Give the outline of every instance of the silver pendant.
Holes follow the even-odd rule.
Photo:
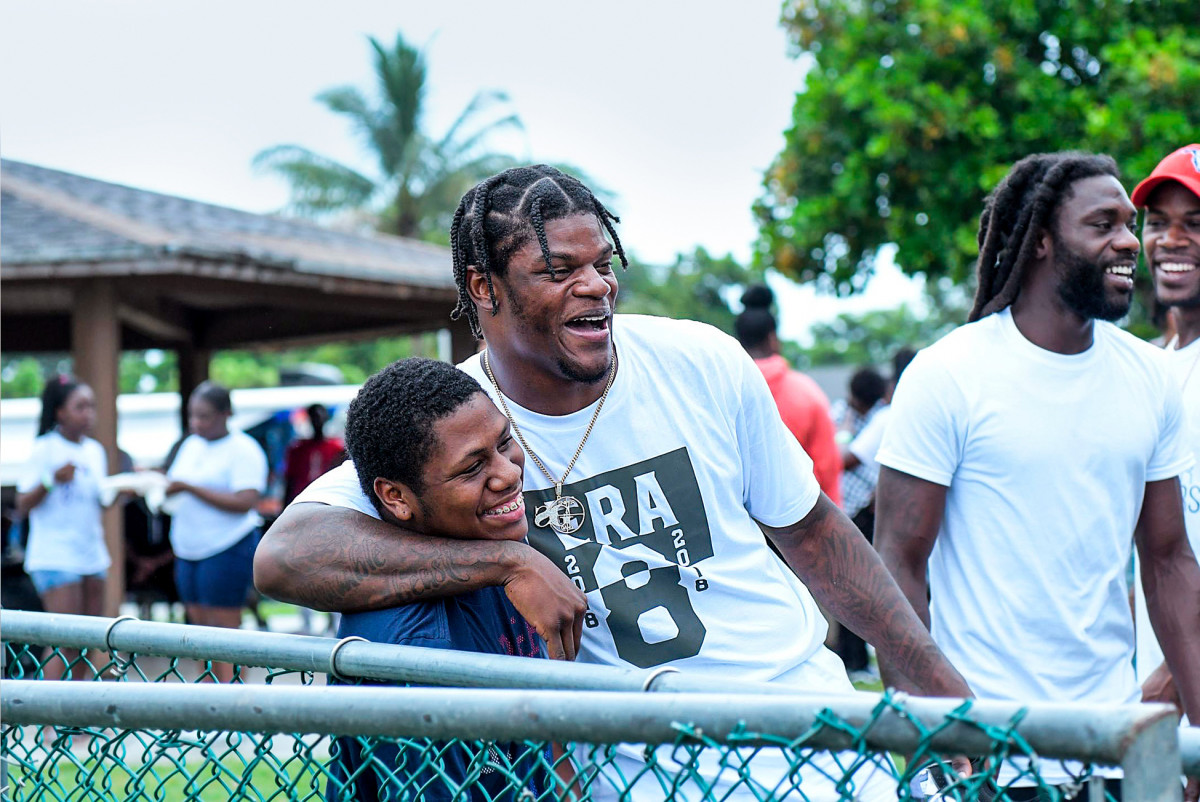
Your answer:
[[[547,526],[557,533],[569,535],[578,531],[583,525],[585,518],[584,508],[580,501],[572,496],[562,496],[536,508],[534,521],[535,525],[542,527]]]

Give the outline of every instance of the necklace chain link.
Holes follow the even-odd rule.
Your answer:
[[[514,433],[521,445],[550,482],[554,484],[556,499],[561,498],[562,488],[581,453],[590,435],[615,379],[617,367],[617,354],[614,344],[612,361],[606,385],[584,434],[575,452],[561,478],[556,480],[534,451],[529,446],[508,406],[491,369],[487,349],[482,352],[482,360],[488,377],[495,391],[503,412],[510,422]]]

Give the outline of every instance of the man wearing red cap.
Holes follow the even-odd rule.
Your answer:
[[[1200,456],[1200,377],[1194,376],[1200,357],[1200,187],[1200,144],[1191,144],[1170,154],[1134,189],[1131,198],[1135,206],[1144,209],[1142,239],[1146,263],[1154,280],[1157,301],[1171,310],[1178,333],[1165,345],[1171,370],[1180,385],[1188,421],[1183,430],[1188,447]],[[1169,702],[1182,706],[1178,691],[1164,661],[1162,649],[1151,626],[1140,576],[1136,585],[1137,643],[1137,673],[1147,700]],[[1181,475],[1186,529],[1194,553],[1200,553],[1200,468],[1193,467]]]

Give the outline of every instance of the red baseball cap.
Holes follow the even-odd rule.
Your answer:
[[[1200,197],[1200,144],[1191,144],[1177,150],[1162,160],[1147,178],[1140,182],[1134,189],[1131,195],[1131,199],[1134,205],[1140,208],[1144,206],[1148,196],[1161,182],[1174,180],[1182,184],[1192,192]]]

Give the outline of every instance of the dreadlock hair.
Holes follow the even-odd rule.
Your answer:
[[[354,463],[362,491],[382,514],[383,507],[374,490],[374,479],[381,478],[402,483],[419,495],[424,489],[424,469],[437,443],[434,424],[454,412],[477,393],[484,391],[474,378],[446,363],[431,359],[414,357],[394,362],[369,378],[348,407],[344,436],[346,449]]]
[[[512,168],[482,181],[464,195],[454,215],[450,233],[454,275],[458,290],[458,302],[450,317],[453,321],[465,314],[475,338],[482,338],[477,309],[469,295],[467,285],[467,266],[474,266],[486,277],[494,315],[496,301],[492,276],[504,276],[511,255],[536,236],[548,269],[553,271],[545,229],[546,222],[580,214],[594,214],[605,229],[623,266],[628,268],[628,260],[613,225],[621,221],[605,207],[581,181],[547,165],[540,165]]]
[[[46,384],[41,395],[41,411],[38,430],[38,436],[48,433],[57,426],[57,413],[76,389],[84,384],[76,377],[64,374],[60,374],[51,378]]]
[[[755,284],[746,289],[741,299],[744,309],[735,320],[734,326],[736,338],[744,348],[751,349],[762,345],[769,335],[777,331],[777,322],[770,310],[775,294],[764,284]]]
[[[977,290],[968,321],[974,321],[1005,308],[1013,303],[1019,293],[1025,270],[1034,253],[1038,237],[1054,225],[1056,212],[1073,183],[1079,180],[1104,175],[1119,177],[1117,165],[1111,157],[1074,151],[1032,155],[1019,160],[986,200],[977,236],[980,252],[977,267]]]

